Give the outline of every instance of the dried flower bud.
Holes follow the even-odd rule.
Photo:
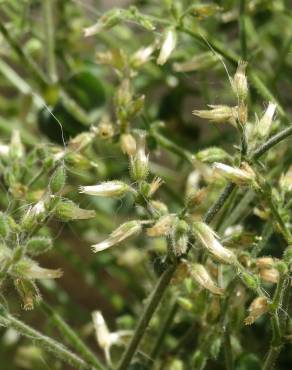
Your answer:
[[[259,257],[261,258],[257,258],[256,263],[257,267],[261,269],[266,268],[271,268],[273,267],[275,262],[273,258],[271,257]]]
[[[146,230],[147,235],[151,237],[155,237],[166,236],[170,234],[175,222],[176,218],[177,217],[173,214],[168,214],[163,216],[151,227]]]
[[[210,122],[217,123],[226,123],[228,122],[234,124],[234,122],[237,117],[237,107],[231,107],[223,105],[207,105],[212,109],[208,110],[194,110],[192,113],[200,118],[209,120]]]
[[[256,175],[254,171],[252,169],[247,163],[243,163],[241,167],[242,168],[237,168],[221,163],[214,163],[214,173],[217,175],[224,177],[224,178],[233,182],[239,185],[241,185],[254,184],[256,179]]]
[[[66,200],[62,201],[59,201],[55,207],[54,212],[55,217],[64,222],[70,221],[73,220],[83,220],[87,219],[94,218],[96,214],[94,210],[89,210],[83,209],[81,208],[72,201],[70,200]]]
[[[168,213],[168,209],[167,205],[162,202],[154,200],[151,200],[149,204],[149,209],[151,213],[155,214],[159,214],[161,216],[166,215]]]
[[[266,297],[256,297],[252,302],[248,310],[249,311],[249,315],[246,317],[244,321],[245,325],[250,325],[254,323],[257,319],[258,318],[267,312],[268,312],[268,302]]]
[[[224,150],[218,147],[212,147],[202,150],[195,154],[195,158],[199,161],[203,162],[212,163],[217,161],[221,161],[230,159],[230,155]]]
[[[66,179],[66,171],[64,166],[62,165],[58,167],[53,174],[50,180],[49,186],[52,193],[58,193],[62,190],[65,185]]]
[[[222,246],[220,242],[219,242],[215,233],[208,225],[202,222],[194,222],[192,225],[192,230],[195,236],[202,246],[208,250],[211,254],[221,261],[230,264],[235,264],[237,260],[233,252]]]
[[[258,137],[262,139],[268,136],[271,130],[271,128],[273,120],[274,115],[277,107],[275,103],[270,102],[264,114],[261,119],[257,122],[255,128],[257,138]]]
[[[82,193],[90,195],[106,197],[120,197],[124,195],[128,192],[133,190],[130,186],[123,182],[121,181],[116,180],[112,181],[109,181],[101,183],[97,185],[89,186],[81,186],[80,185],[79,192]]]
[[[21,298],[23,302],[23,308],[26,310],[31,310],[34,308],[34,304],[40,301],[41,297],[38,289],[36,285],[33,281],[29,280],[21,279],[15,279],[14,282],[17,291]]]
[[[169,58],[174,49],[175,49],[177,41],[177,36],[176,31],[172,28],[168,28],[170,29],[165,30],[163,34],[162,40],[162,44],[161,48],[160,53],[157,60],[157,64],[162,65],[164,65]]]
[[[182,283],[186,278],[190,276],[189,265],[189,264],[186,260],[182,260],[180,264],[178,266],[171,280],[171,283],[175,285]]]
[[[232,81],[232,86],[235,93],[239,100],[240,101],[245,101],[247,97],[248,93],[248,85],[246,76],[246,72],[247,62],[241,61],[240,61],[238,65],[237,70]]]
[[[26,244],[25,248],[27,253],[28,254],[32,256],[36,256],[48,251],[49,250],[51,249],[53,245],[51,239],[46,237],[41,237],[35,236],[37,237],[32,237]]]
[[[98,252],[102,251],[109,248],[114,245],[118,244],[123,241],[135,235],[136,235],[142,231],[141,221],[132,220],[121,225],[115,230],[113,231],[107,239],[97,244],[92,246],[92,248],[95,253]]]
[[[60,278],[63,274],[63,273],[60,269],[56,269],[54,270],[40,267],[37,263],[32,260],[26,258],[21,260],[15,264],[11,266],[10,271],[10,273],[16,277],[23,279],[33,280],[38,279],[53,279]]]
[[[179,257],[186,253],[188,247],[189,235],[188,236],[189,230],[189,226],[184,220],[180,220],[176,219],[174,226],[171,230],[171,240],[172,250],[175,255]]]
[[[130,170],[131,176],[135,181],[139,181],[144,180],[147,178],[149,169],[148,157],[149,156],[145,154],[145,133],[140,132],[140,133],[137,138],[137,143],[136,152],[134,156],[131,156],[130,161]]]
[[[152,181],[149,188],[148,196],[151,197],[155,194],[155,193],[160,187],[163,183],[163,180],[157,176],[152,180]]]
[[[122,152],[128,155],[129,156],[133,156],[136,152],[136,141],[134,137],[130,134],[122,134],[120,138],[120,141]]]
[[[273,268],[267,268],[263,269],[260,269],[259,274],[262,280],[268,283],[277,283],[279,279],[279,272],[277,269]]]
[[[189,264],[189,269],[191,277],[200,285],[204,288],[215,294],[222,295],[224,291],[222,288],[220,288],[216,285],[206,269],[203,265],[195,263],[196,264]]]
[[[203,188],[196,191],[196,190],[191,193],[190,192],[186,198],[186,206],[190,209],[191,209],[198,206],[204,200],[207,195],[207,188]]]
[[[82,150],[90,144],[95,136],[95,133],[93,132],[82,132],[74,137],[73,139],[72,137],[68,143],[68,149],[72,151],[80,151]]]

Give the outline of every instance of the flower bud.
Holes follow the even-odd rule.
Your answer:
[[[188,236],[189,229],[189,225],[183,220],[176,220],[174,226],[171,231],[171,240],[172,250],[175,255],[175,256],[179,257],[184,254],[186,253],[188,247],[189,235]]]
[[[289,265],[291,265],[292,263],[292,245],[290,245],[285,249],[283,257],[285,262]]]
[[[173,68],[175,72],[188,72],[202,70],[209,68],[218,62],[218,58],[214,55],[214,53],[210,51],[211,52],[205,52],[195,56],[189,60],[179,63],[175,63],[173,64]]]
[[[268,136],[271,130],[272,123],[273,121],[273,117],[275,113],[277,107],[275,103],[270,102],[263,116],[262,117],[257,123],[255,127],[256,133],[257,136],[262,139]]]
[[[28,254],[32,256],[36,256],[48,251],[49,250],[51,249],[53,245],[51,239],[46,237],[41,237],[35,236],[37,237],[33,237],[27,241],[25,248],[27,253]]]
[[[23,159],[24,155],[24,149],[23,145],[21,141],[20,132],[17,130],[13,130],[10,145],[10,149],[9,153],[12,160],[19,160]]]
[[[2,212],[0,212],[0,237],[4,238],[4,239],[8,236],[10,229],[8,220],[6,215]]]
[[[194,222],[192,225],[192,230],[199,243],[211,253],[215,257],[219,260],[225,263],[230,264],[235,264],[237,260],[233,252],[222,246],[220,242],[219,242],[215,233],[208,225],[202,222]]]
[[[131,66],[136,69],[138,68],[150,60],[151,56],[153,53],[155,49],[155,45],[153,44],[146,47],[143,47],[137,50],[133,55],[130,60]]]
[[[164,65],[169,58],[174,49],[175,49],[177,41],[177,36],[176,31],[172,28],[168,28],[170,29],[165,30],[163,34],[162,40],[162,44],[160,52],[157,60],[157,64],[162,65]]]
[[[175,222],[176,218],[177,217],[173,214],[167,214],[158,219],[158,220],[152,227],[147,229],[146,232],[148,236],[153,237],[167,236],[170,234]]]
[[[82,186],[79,188],[79,192],[82,193],[90,195],[106,197],[120,197],[124,195],[128,192],[132,190],[130,186],[125,183],[121,181],[116,180],[114,181],[110,181],[101,183],[97,185],[89,186]]]
[[[24,310],[31,310],[34,308],[34,304],[39,302],[41,298],[39,291],[36,285],[32,280],[19,279],[18,278],[14,280],[15,287],[23,302],[23,306]]]
[[[260,284],[259,279],[257,275],[252,275],[249,273],[243,271],[242,273],[241,271],[241,276],[240,274],[242,280],[247,287],[253,290],[257,290]]]
[[[113,231],[107,239],[97,244],[92,246],[92,248],[95,253],[98,252],[102,251],[109,248],[114,245],[118,244],[123,241],[135,235],[136,235],[142,231],[141,221],[132,220],[121,225],[115,230]]]
[[[214,174],[217,175],[224,177],[224,178],[233,182],[239,185],[243,185],[254,184],[256,179],[256,175],[254,171],[252,169],[247,163],[243,163],[240,168],[231,167],[231,166],[222,163],[218,163],[216,162],[213,167],[214,169]]]
[[[109,29],[113,27],[120,22],[122,13],[123,12],[119,9],[112,9],[99,18],[98,22],[93,25],[89,27],[84,29],[84,36],[87,37],[95,35],[104,30]]]
[[[271,283],[277,283],[279,279],[279,272],[277,269],[273,268],[264,268],[266,269],[261,269],[259,272],[259,274],[261,278],[264,282]]]
[[[201,286],[214,294],[222,295],[224,291],[222,288],[220,288],[216,285],[206,269],[203,265],[195,263],[196,264],[189,264],[189,269],[191,277]]]
[[[96,214],[94,210],[88,210],[80,208],[74,202],[69,200],[64,200],[66,201],[59,201],[55,207],[54,212],[55,217],[64,222],[70,221],[73,220],[82,220],[87,219],[94,218]]]
[[[145,154],[145,133],[140,133],[137,138],[137,146],[135,155],[130,157],[130,170],[131,176],[135,181],[139,181],[147,179],[149,167],[148,159],[148,155]]]
[[[182,283],[186,278],[190,276],[189,264],[186,260],[182,260],[179,264],[171,280],[171,283],[175,285]]]
[[[134,137],[130,134],[122,134],[120,138],[120,141],[122,152],[128,155],[129,156],[133,156],[136,152],[136,141]]]
[[[22,228],[27,231],[31,231],[34,226],[45,219],[46,214],[45,203],[43,199],[42,199],[33,206],[29,207],[28,211],[25,214],[22,220],[21,225]]]
[[[254,323],[257,319],[258,318],[267,312],[268,312],[268,302],[266,297],[256,297],[252,302],[249,308],[248,307],[249,314],[245,319],[244,321],[245,325],[250,325]]]
[[[56,169],[51,178],[49,183],[50,189],[53,194],[55,193],[59,193],[63,188],[65,186],[66,178],[66,174],[65,167],[62,165]]]
[[[291,165],[286,173],[281,175],[279,183],[280,187],[286,192],[288,192],[292,191],[292,167]]]
[[[95,133],[93,132],[83,132],[72,138],[68,143],[68,149],[72,151],[81,151],[91,143],[95,135]]]
[[[63,274],[62,270],[58,269],[52,270],[54,269],[49,269],[40,267],[37,263],[32,260],[26,258],[21,260],[15,264],[11,266],[10,271],[11,274],[16,277],[23,279],[33,280],[38,279],[53,279],[60,278]]]
[[[161,216],[166,215],[168,213],[168,209],[167,205],[162,202],[154,200],[151,200],[148,206],[151,213],[160,215]]]
[[[184,309],[187,311],[191,311],[194,307],[194,306],[191,300],[187,298],[181,297],[180,296],[177,300],[178,304]]]
[[[152,197],[155,193],[160,187],[163,183],[163,180],[157,176],[152,180],[152,182],[150,184],[148,195],[150,197]]]
[[[209,120],[210,122],[217,123],[226,123],[228,122],[234,124],[234,122],[237,116],[237,107],[231,107],[223,105],[207,105],[212,109],[208,110],[194,110],[192,113],[200,118]]]
[[[195,158],[199,161],[203,162],[212,163],[217,161],[221,161],[230,159],[230,157],[228,153],[224,150],[218,147],[212,147],[210,148],[209,148],[202,150],[195,154]]]
[[[232,86],[235,93],[239,100],[240,101],[245,101],[247,97],[248,93],[248,85],[246,76],[246,72],[247,62],[241,61],[240,61],[238,65],[237,70],[232,81]]]
[[[196,191],[195,189],[193,192],[189,192],[189,194],[187,195],[185,203],[187,208],[188,208],[191,210],[201,204],[201,203],[205,198],[207,195],[207,188],[203,188]]]
[[[256,259],[256,264],[259,269],[268,268],[272,268],[274,265],[274,259],[271,257],[261,257]]]

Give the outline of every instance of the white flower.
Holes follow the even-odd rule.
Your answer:
[[[97,244],[92,246],[93,251],[95,252],[99,252],[109,248],[114,245],[119,243],[141,232],[142,228],[141,223],[141,221],[132,220],[121,225],[115,230],[113,231],[107,239]]]
[[[132,189],[125,183],[121,181],[115,180],[117,181],[111,181],[103,182],[99,184],[91,186],[82,186],[78,189],[80,193],[84,193],[90,195],[108,197],[116,197],[121,196],[125,194]]]
[[[168,59],[175,48],[177,40],[177,36],[175,30],[171,28],[169,28],[169,29],[165,31],[163,35],[163,39],[161,48],[160,53],[157,60],[157,64],[161,65],[165,64]]]
[[[100,311],[93,311],[92,314],[93,323],[98,344],[103,350],[104,351],[107,364],[111,365],[110,349],[112,345],[118,343],[121,338],[121,337],[130,335],[132,331],[126,331],[110,332],[102,314]]]
[[[234,264],[236,261],[236,257],[233,252],[226,248],[222,246],[220,242],[219,242],[215,233],[208,225],[202,222],[194,222],[192,226],[193,233],[201,245],[208,250],[211,254],[219,259],[219,260],[228,264]]]

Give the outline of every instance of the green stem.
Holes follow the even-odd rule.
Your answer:
[[[239,11],[239,31],[240,37],[241,51],[241,55],[242,59],[246,61],[247,59],[247,49],[246,36],[245,17],[245,10],[246,4],[245,0],[240,0]]]
[[[48,84],[47,78],[43,72],[35,63],[27,53],[23,47],[15,40],[11,34],[7,29],[4,24],[0,22],[0,32],[11,47],[18,56],[21,61],[26,65],[28,69],[40,84],[42,86],[47,86]]]
[[[49,306],[46,302],[42,301],[40,306],[44,313],[49,317],[52,322],[67,341],[72,347],[77,352],[89,363],[95,368],[100,370],[104,369],[103,367],[97,359],[97,357],[92,352],[85,344],[76,333],[62,318],[54,309]]]
[[[160,302],[165,291],[168,286],[173,275],[176,269],[176,264],[171,264],[163,273],[160,277],[155,288],[151,295],[143,313],[139,320],[133,336],[126,350],[123,355],[121,360],[117,368],[119,370],[127,370],[131,361],[150,321]]]
[[[45,34],[47,54],[47,63],[48,73],[50,77],[50,81],[54,84],[57,80],[57,72],[55,54],[55,46],[54,27],[53,12],[54,0],[43,0],[43,12],[44,18]]]
[[[83,370],[93,370],[92,366],[88,364],[78,356],[73,353],[62,344],[51,338],[42,334],[14,317],[2,309],[0,315],[0,322],[3,326],[12,328],[19,332],[20,334],[33,339],[34,341],[46,350],[52,353],[63,361],[71,365],[76,368]]]
[[[233,370],[234,366],[233,365],[233,357],[232,353],[230,335],[229,328],[226,326],[224,330],[223,346],[224,352],[225,364],[226,370]]]

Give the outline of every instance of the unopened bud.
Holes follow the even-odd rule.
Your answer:
[[[151,200],[148,205],[151,212],[151,213],[156,214],[158,214],[162,216],[167,214],[168,212],[168,208],[166,204],[160,201],[152,200]]]
[[[286,192],[289,191],[289,192],[292,191],[292,167],[291,165],[286,173],[281,175],[279,183],[281,188]]]
[[[203,188],[196,191],[195,189],[192,193],[191,191],[186,198],[186,206],[191,209],[199,205],[204,200],[207,195],[207,188]]]
[[[141,221],[132,220],[121,225],[115,230],[113,231],[107,239],[97,244],[92,246],[93,251],[95,252],[99,252],[109,248],[135,235],[139,234],[142,230],[142,228]]]
[[[215,294],[222,295],[224,291],[223,289],[218,287],[213,280],[204,266],[200,264],[194,263],[196,264],[189,264],[189,269],[191,277],[201,286],[206,289]]]
[[[72,201],[68,200],[64,200],[66,201],[59,201],[55,207],[54,212],[55,217],[64,222],[70,221],[73,220],[82,220],[89,219],[95,217],[96,214],[94,210],[89,210],[83,209],[81,208]]]
[[[37,263],[32,260],[26,258],[21,260],[10,268],[10,273],[16,277],[23,279],[33,280],[38,279],[51,279],[60,278],[63,274],[62,270],[58,269],[52,270],[54,269],[49,269],[40,267]]]
[[[150,60],[151,56],[155,49],[155,45],[149,45],[149,46],[138,49],[132,56],[130,61],[133,68],[138,68]]]
[[[83,132],[72,138],[68,143],[68,149],[74,151],[81,151],[91,143],[95,135],[95,133],[93,132]]]
[[[256,135],[262,139],[268,136],[271,130],[271,128],[273,120],[274,115],[277,107],[276,104],[270,102],[263,116],[262,117],[256,124],[255,131],[256,129]]]
[[[110,181],[101,183],[97,185],[89,186],[82,186],[79,188],[79,192],[82,193],[90,195],[106,197],[119,197],[123,196],[128,192],[132,190],[130,186],[123,182],[122,181],[114,180],[115,181]]]
[[[50,189],[53,194],[58,193],[62,190],[65,185],[66,179],[66,171],[64,166],[62,165],[58,167],[53,174],[50,180]]]
[[[256,263],[257,267],[261,269],[266,268],[271,268],[273,267],[275,262],[273,258],[271,257],[259,257],[261,258],[257,258]]]
[[[25,248],[27,253],[28,254],[32,256],[36,256],[48,251],[49,250],[51,249],[53,245],[51,239],[46,237],[36,237],[38,236],[31,238],[26,244]]]
[[[95,331],[96,339],[100,348],[104,351],[107,362],[110,363],[110,349],[112,342],[111,338],[111,334],[109,330],[102,314],[100,311],[93,311],[92,314],[93,323]]]
[[[198,161],[210,163],[226,160],[231,158],[230,157],[228,153],[224,150],[218,147],[213,147],[209,148],[202,150],[195,154],[195,157]]]
[[[240,101],[245,101],[247,97],[248,93],[248,85],[246,75],[246,71],[247,63],[243,61],[240,61],[238,65],[237,70],[232,81],[232,85],[233,89],[239,100]]]
[[[256,175],[254,171],[252,169],[247,163],[243,163],[240,168],[231,167],[231,166],[221,163],[214,163],[214,173],[217,175],[224,177],[224,178],[233,182],[239,185],[241,185],[254,184],[256,179]]]
[[[9,223],[7,216],[2,212],[0,212],[0,237],[4,238],[5,239],[8,235],[10,230]]]
[[[202,222],[194,222],[192,226],[192,230],[195,236],[201,245],[205,248],[215,257],[221,261],[229,264],[233,264],[237,261],[236,257],[232,251],[222,246],[220,242],[219,242],[215,233],[208,225]]]
[[[21,140],[20,133],[18,130],[13,130],[10,145],[10,149],[9,153],[12,160],[18,160],[23,159],[24,153],[24,148]]]
[[[130,134],[122,134],[120,138],[120,141],[122,152],[128,155],[129,156],[133,156],[136,152],[136,141],[134,137]]]
[[[228,122],[234,124],[234,122],[237,117],[237,107],[231,107],[223,105],[209,105],[210,110],[194,110],[192,113],[200,118],[209,120],[210,122],[217,123],[226,123]]]
[[[252,275],[249,273],[243,271],[240,276],[245,285],[249,288],[253,290],[257,290],[258,286],[259,288],[260,283],[259,279],[257,275]]]
[[[163,33],[161,49],[157,60],[157,64],[162,65],[164,65],[169,58],[174,49],[175,49],[177,40],[177,36],[176,32],[173,28],[169,28]]]
[[[254,323],[257,319],[258,318],[267,312],[268,312],[268,302],[266,297],[257,297],[257,298],[253,300],[249,308],[248,307],[249,314],[245,319],[244,321],[245,325],[250,325]]]
[[[131,156],[130,161],[130,170],[131,176],[135,181],[139,181],[144,180],[147,178],[149,169],[149,164],[148,155],[146,155],[145,150],[145,133],[140,133],[137,138],[137,143],[136,152],[134,156]]]

